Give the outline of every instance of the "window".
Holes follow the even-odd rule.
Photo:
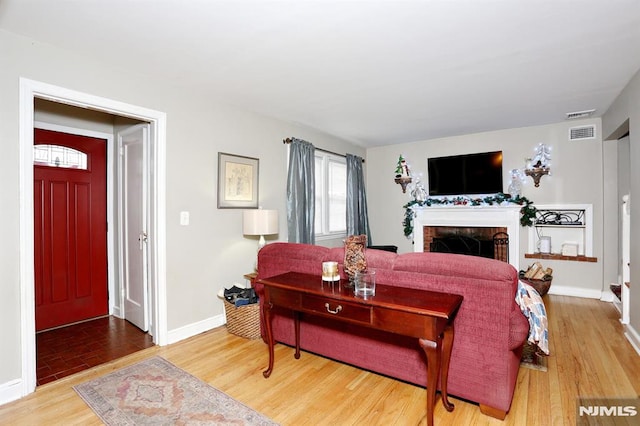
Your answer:
[[[34,165],[67,168],[71,168],[87,170],[87,154],[74,149],[63,146],[40,144],[34,146],[33,150],[34,160]]]
[[[346,235],[346,158],[323,152],[316,151],[315,158],[315,200],[316,204],[315,209],[315,234],[318,239],[340,237]]]

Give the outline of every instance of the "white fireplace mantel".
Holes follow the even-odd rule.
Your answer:
[[[484,227],[505,227],[509,236],[509,263],[519,270],[520,224],[520,205],[510,205],[508,206],[435,206],[415,208],[416,215],[414,219],[414,251],[419,252],[424,251],[424,244],[423,227],[428,226]]]

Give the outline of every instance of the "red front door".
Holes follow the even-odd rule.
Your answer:
[[[35,129],[36,160],[34,164],[34,183],[35,285],[36,329],[38,331],[108,314],[106,219],[106,140],[38,129]],[[76,161],[86,153],[86,166]],[[64,147],[74,150],[69,152]],[[52,165],[45,165],[47,160]]]

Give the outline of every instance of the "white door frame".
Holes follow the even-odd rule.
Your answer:
[[[157,345],[167,345],[166,280],[166,127],[166,117],[165,113],[24,78],[20,78],[19,137],[20,152],[19,191],[20,223],[20,299],[21,309],[20,320],[22,369],[21,386],[21,396],[32,393],[36,386],[36,370],[34,260],[33,144],[34,128],[34,98],[40,98],[136,119],[149,122],[151,126],[151,135],[150,139],[152,176],[151,189],[151,213],[150,234],[156,237],[149,240],[152,320],[152,334]]]

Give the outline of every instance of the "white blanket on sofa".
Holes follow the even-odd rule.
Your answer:
[[[548,336],[548,324],[546,310],[542,298],[536,290],[531,286],[519,280],[518,289],[516,295],[515,300],[523,313],[527,318],[530,326],[529,331],[528,342],[536,345],[544,354],[549,355]]]

